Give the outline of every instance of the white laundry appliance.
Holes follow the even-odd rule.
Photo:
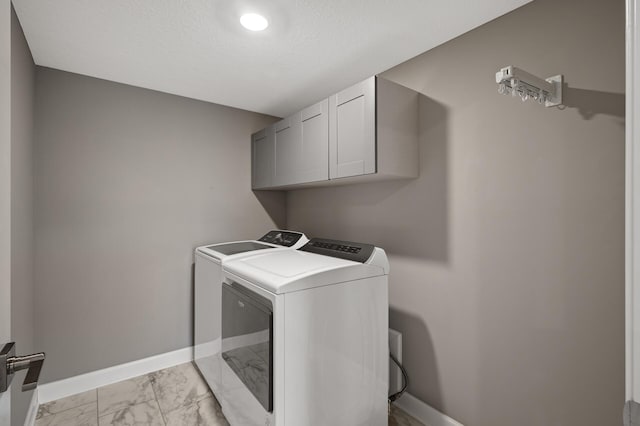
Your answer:
[[[384,250],[367,244],[321,239],[313,239],[300,249],[261,253],[224,262],[222,292],[222,346],[219,358],[220,374],[215,393],[231,426],[357,426],[387,426],[387,413],[389,356],[388,333],[388,283],[389,263]]]
[[[258,252],[265,252],[296,249],[309,242],[304,234],[292,231],[272,230],[257,240],[246,240],[209,245],[196,248],[195,253],[194,338],[194,360],[204,378],[215,393],[219,375],[219,366],[216,355],[219,355],[221,340],[221,298],[222,266],[226,261],[252,255]]]

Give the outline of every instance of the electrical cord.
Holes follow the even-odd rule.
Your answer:
[[[403,377],[403,381],[404,383],[402,388],[397,392],[393,394],[388,397],[389,405],[401,397],[405,392],[408,386],[409,382],[408,375],[405,369],[393,354],[389,353],[390,357],[393,361],[400,369],[402,373]]]

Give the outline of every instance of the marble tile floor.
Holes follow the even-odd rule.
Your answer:
[[[109,425],[128,426],[225,426],[229,425],[225,418],[217,401],[192,363],[186,363],[58,400],[43,404],[39,408],[35,426],[105,426]],[[422,424],[395,406],[389,418],[389,426],[423,426]]]

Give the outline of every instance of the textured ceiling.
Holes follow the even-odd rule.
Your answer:
[[[385,70],[522,5],[531,0],[274,0],[267,1],[204,0],[13,0],[36,64],[151,89],[278,116],[285,116],[355,82]],[[262,33],[252,33],[239,25],[239,16],[246,12],[259,12],[269,19],[270,27]]]

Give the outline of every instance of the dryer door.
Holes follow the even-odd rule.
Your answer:
[[[222,289],[222,357],[242,382],[268,412],[273,412],[273,305],[269,300],[237,283],[223,284]]]

